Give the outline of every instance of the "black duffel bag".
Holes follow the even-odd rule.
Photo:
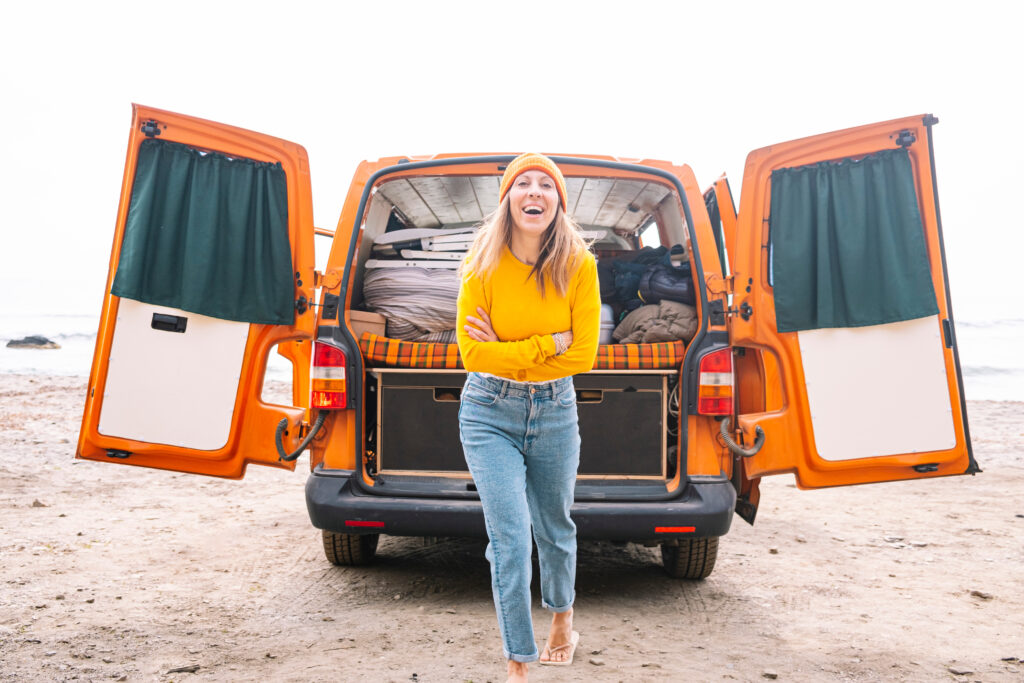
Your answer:
[[[695,292],[688,262],[679,268],[660,263],[649,266],[641,277],[638,290],[638,294],[645,304],[656,304],[662,300],[669,300],[691,305],[695,305]]]

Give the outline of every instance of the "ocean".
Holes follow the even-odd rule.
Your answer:
[[[87,377],[90,371],[99,315],[72,314],[22,315],[0,314],[0,373],[34,373],[67,375]],[[995,320],[963,320],[956,323],[960,361],[968,400],[1007,400],[1024,401],[1024,327],[1024,319],[999,319]],[[30,335],[42,335],[62,346],[55,350],[15,349],[6,348],[7,341]],[[289,363],[272,353],[268,362],[267,380],[290,380],[291,367]]]
[[[0,373],[33,374],[48,374],[89,377],[99,322],[99,314],[90,315],[69,313],[44,315],[12,315],[0,314]],[[7,348],[6,342],[31,335],[43,336],[60,345],[60,349],[19,349]],[[290,363],[274,353],[270,353],[266,378],[272,380],[290,381],[291,375]]]

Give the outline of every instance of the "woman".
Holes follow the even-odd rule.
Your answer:
[[[468,374],[459,411],[460,431],[465,457],[481,500],[489,542],[486,554],[491,566],[493,593],[510,680],[526,680],[528,663],[570,664],[580,635],[572,630],[577,534],[569,513],[573,500],[580,441],[572,375],[592,369],[598,348],[600,301],[596,264],[575,222],[566,213],[567,197],[563,175],[553,161],[539,154],[522,154],[507,166],[499,187],[499,208],[484,221],[462,266],[457,315],[458,345]],[[543,606],[554,613],[547,643],[538,655],[531,619],[531,528],[538,550]]]

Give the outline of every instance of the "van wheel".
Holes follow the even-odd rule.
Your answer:
[[[333,564],[341,566],[355,566],[368,564],[373,561],[379,538],[379,534],[367,534],[363,535],[339,533],[322,530],[323,545],[326,557]]]
[[[674,578],[699,580],[705,578],[711,574],[716,561],[719,541],[719,537],[680,539],[678,546],[661,545],[661,552],[664,568],[667,573]]]

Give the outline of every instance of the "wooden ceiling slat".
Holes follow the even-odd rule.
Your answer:
[[[498,193],[500,186],[500,178],[497,176],[472,176],[471,181],[482,216],[490,214],[498,206]]]
[[[625,213],[620,220],[620,228],[626,230],[634,230],[640,227],[645,219],[670,192],[669,188],[657,183],[646,183],[640,194],[632,201],[639,209],[636,213]]]
[[[432,228],[443,225],[414,187],[405,179],[397,179],[381,185],[379,191],[409,220],[414,224],[410,227]]]
[[[598,213],[605,199],[612,187],[614,181],[607,179],[586,179],[581,191],[572,213],[579,223],[589,225],[599,225],[596,221]]]
[[[628,208],[642,191],[643,184],[631,181],[616,180],[606,196],[596,217],[596,224],[618,227],[623,215],[628,213]]]
[[[567,205],[571,213],[572,212],[577,203],[585,181],[583,178],[566,178]]]
[[[480,221],[483,216],[470,178],[463,176],[451,176],[443,179],[448,193],[458,214],[460,222],[467,222],[474,223]]]
[[[442,225],[460,223],[461,219],[452,199],[447,190],[441,177],[414,177],[408,179],[411,184],[430,208],[432,213],[440,221]]]

